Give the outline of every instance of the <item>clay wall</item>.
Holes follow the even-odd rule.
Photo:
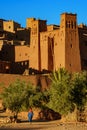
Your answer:
[[[32,75],[28,76],[22,75],[17,75],[11,74],[13,75],[9,74],[0,74],[0,84],[6,86],[7,87],[12,83],[16,81],[18,79],[22,81],[25,81],[26,83],[30,83],[29,82],[36,86],[40,86],[43,90],[49,87],[50,83],[51,83],[49,77],[48,79],[48,75]],[[0,87],[1,90],[3,88],[1,87]]]
[[[13,21],[4,21],[3,24],[3,30],[10,32],[13,32],[17,30],[17,28],[21,27],[19,26],[21,25]]]

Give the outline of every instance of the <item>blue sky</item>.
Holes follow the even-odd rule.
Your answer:
[[[47,24],[60,24],[60,17],[61,13],[67,12],[70,13],[76,13],[77,15],[78,24],[82,23],[87,24],[87,0],[0,0],[0,18],[8,20],[13,20],[19,23],[24,27],[26,26],[26,18],[33,17],[37,18],[38,20],[38,18],[43,20],[47,20]]]

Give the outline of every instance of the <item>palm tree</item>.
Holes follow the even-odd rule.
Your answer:
[[[56,111],[62,114],[63,116],[63,114],[67,114],[68,112],[72,110],[72,106],[71,97],[72,99],[71,94],[71,87],[72,89],[71,82],[71,75],[68,71],[63,68],[61,68],[51,74],[50,77],[50,78],[52,82],[49,92],[50,96],[50,100],[48,104],[48,108],[49,107],[55,111]]]

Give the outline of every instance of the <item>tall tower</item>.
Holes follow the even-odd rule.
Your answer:
[[[81,71],[81,63],[80,56],[79,43],[78,28],[77,23],[77,19],[76,14],[70,14],[65,13],[61,14],[61,21],[60,28],[60,32],[62,36],[61,35],[61,40],[62,40],[61,44],[63,44],[65,53],[64,67],[71,72],[76,72]]]
[[[30,28],[30,33],[31,31],[30,36],[30,55],[29,60],[30,60],[29,64],[30,68],[40,71],[41,71],[41,57],[40,42],[40,32],[43,32],[47,30],[46,21],[44,20],[37,20],[34,18],[28,18],[27,21],[27,28]]]

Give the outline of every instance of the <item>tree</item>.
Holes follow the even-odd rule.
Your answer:
[[[50,96],[50,100],[48,104],[48,108],[49,107],[55,111],[58,112],[63,115],[67,114],[68,112],[72,110],[73,106],[72,108],[73,105],[71,101],[72,97],[71,96],[71,92],[72,88],[71,83],[71,74],[63,68],[61,68],[51,74],[50,77],[50,78],[52,82],[49,92]]]
[[[72,93],[73,101],[76,105],[78,110],[81,110],[79,111],[83,110],[84,110],[84,109],[87,104],[87,72],[85,71],[82,72],[73,74],[73,77],[72,82],[73,86]]]
[[[8,87],[3,90],[2,97],[3,103],[5,107],[9,109],[13,112],[14,112],[17,117],[18,112],[20,112],[24,104],[26,104],[25,101],[26,103],[28,99],[31,94],[33,94],[33,90],[34,88],[32,84],[30,82],[28,85],[23,81],[21,81],[17,79],[14,83],[10,84]],[[30,104],[28,102],[28,104],[26,106]]]
[[[35,107],[41,108],[42,110],[45,106],[46,108],[46,105],[49,99],[49,92],[47,90],[43,91],[41,90],[40,86],[36,86],[35,92],[34,90],[33,93],[30,97],[29,100],[30,106]],[[38,88],[39,88],[39,89],[38,90]]]
[[[78,73],[74,73],[72,77],[72,82],[73,86],[72,93],[71,93],[73,98],[72,99],[72,100],[75,105],[77,109],[77,120],[80,121],[85,121],[86,119],[86,115],[85,111],[87,106],[87,71],[85,71]]]
[[[47,97],[47,92],[43,92],[41,91],[39,86],[35,86],[30,83],[26,83],[25,81],[22,81],[18,79],[13,83],[8,86],[8,87],[3,90],[2,97],[4,107],[9,109],[17,116],[19,112],[25,110],[29,109],[29,107],[37,107],[42,108],[45,104],[46,103],[48,98]]]

